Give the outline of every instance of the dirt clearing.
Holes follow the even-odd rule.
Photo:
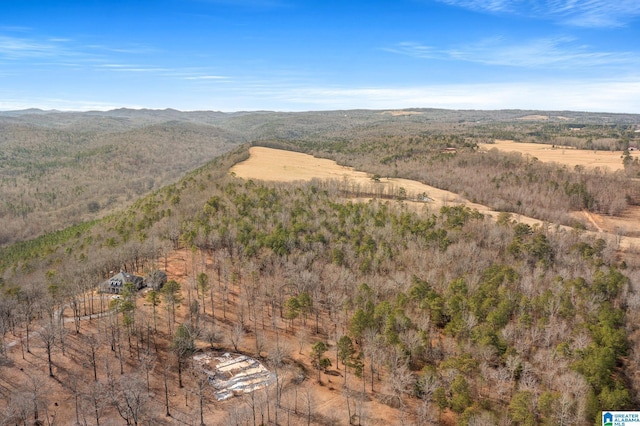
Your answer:
[[[194,361],[199,365],[202,370],[202,374],[207,374],[209,383],[217,390],[214,394],[217,401],[225,400],[237,395],[253,392],[275,383],[277,376],[268,370],[257,360],[241,354],[233,354],[227,353],[217,356],[210,352],[208,353],[199,353],[193,356]]]

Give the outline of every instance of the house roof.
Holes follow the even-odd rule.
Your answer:
[[[113,280],[118,280],[122,282],[122,283],[129,282],[135,283],[143,278],[123,271],[120,271],[120,272],[109,279],[110,281]]]

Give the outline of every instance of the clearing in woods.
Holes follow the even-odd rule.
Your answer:
[[[422,194],[429,196],[429,203],[406,201],[407,204],[418,208],[426,207],[436,209],[444,205],[454,205],[463,204],[495,218],[498,213],[486,206],[468,201],[456,193],[443,190],[412,180],[393,178],[382,178],[377,182],[372,179],[372,175],[352,168],[339,165],[333,160],[316,158],[308,154],[262,147],[251,147],[250,158],[232,167],[231,172],[237,176],[246,179],[282,182],[308,181],[314,179],[331,179],[355,184],[365,192],[372,192],[381,185],[388,187],[391,194],[393,188],[405,188],[409,200],[415,200]],[[552,145],[524,143],[517,143],[510,141],[496,141],[496,144],[481,144],[481,150],[494,148],[531,155],[542,161],[553,161],[571,166],[580,165],[587,167],[613,167],[622,166],[621,153],[599,152],[572,149],[552,148]],[[595,227],[601,235],[619,243],[620,248],[628,250],[640,248],[640,212],[640,206],[629,207],[620,217],[612,217],[591,213],[584,218],[591,223],[597,223]],[[537,219],[518,215],[516,220],[531,225],[545,226],[544,222]],[[575,214],[586,215],[583,211]],[[635,156],[640,155],[634,151]]]
[[[555,162],[562,165],[566,165],[570,167],[581,166],[592,169],[598,167],[604,170],[608,170],[612,172],[624,169],[622,159],[623,151],[601,151],[581,150],[573,147],[569,147],[547,144],[516,142],[512,140],[495,140],[494,144],[479,144],[481,150],[488,150],[495,149],[506,152],[517,152],[534,157],[543,162]],[[640,152],[629,152],[632,157],[640,157]]]
[[[588,169],[599,168],[604,171],[613,172],[623,170],[622,151],[600,151],[582,150],[568,147],[546,144],[516,142],[511,140],[495,140],[495,144],[480,144],[480,150],[487,150],[495,149],[506,152],[518,152],[524,155],[528,155],[544,162],[553,162],[570,167],[582,166]],[[609,216],[583,212],[581,214],[601,232],[632,237],[640,237],[640,206],[630,206],[619,216]],[[629,152],[632,158],[640,158],[640,151]]]

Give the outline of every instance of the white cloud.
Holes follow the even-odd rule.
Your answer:
[[[379,87],[359,88],[342,88],[304,87],[254,90],[253,107],[244,109],[274,109],[273,105],[281,105],[277,108],[288,110],[343,109],[367,108],[376,109],[422,107],[432,107],[456,109],[512,109],[569,110],[630,113],[640,113],[640,78],[622,82],[602,81],[589,81],[585,82],[565,81],[530,83],[458,84],[386,88]],[[271,106],[263,105],[268,102]]]
[[[26,38],[7,36],[0,36],[0,55],[10,59],[14,59],[34,57],[50,57],[64,54],[66,50],[62,41],[56,40],[37,40]]]
[[[0,110],[35,108],[79,111],[90,110],[106,110],[120,107],[143,108],[174,108],[184,110],[211,110],[234,111],[272,110],[291,111],[351,109],[387,109],[420,107],[424,108],[471,109],[515,109],[570,110],[627,113],[640,114],[640,74],[632,78],[616,81],[602,79],[584,80],[580,81],[575,79],[481,84],[455,84],[357,87],[312,85],[301,83],[228,79],[226,84],[184,85],[173,88],[169,86],[162,90],[154,90],[153,86],[141,92],[131,90],[131,95],[117,98],[108,90],[81,95],[77,98],[43,97],[29,96],[6,87],[0,94]]]
[[[229,78],[230,77],[225,76],[213,75],[199,75],[197,76],[188,76],[183,78],[186,80],[225,80]]]
[[[15,26],[3,25],[5,26],[0,26],[0,31],[6,32],[10,32],[25,33],[29,32],[33,29],[32,28],[23,26]]]
[[[133,44],[129,46],[125,47],[113,47],[104,45],[96,44],[86,45],[87,49],[98,51],[136,55],[141,55],[157,53],[159,51],[152,47],[146,45],[138,44]]]
[[[436,0],[450,5],[477,11],[492,13],[503,13],[514,14],[556,21],[567,25],[583,27],[617,27],[626,25],[640,16],[640,5],[638,0],[546,0],[539,1],[532,0]]]
[[[517,44],[508,43],[501,37],[483,40],[479,42],[453,48],[439,48],[411,42],[403,42],[393,47],[384,49],[390,52],[425,59],[433,59],[456,60],[492,65],[532,68],[542,68],[566,69],[578,67],[582,68],[631,66],[636,67],[640,61],[638,55],[631,52],[607,52],[590,50],[589,46],[576,44],[572,38],[564,37],[534,39]]]
[[[142,73],[164,73],[173,71],[172,69],[168,68],[155,67],[137,66],[133,66],[113,67],[106,67],[111,69],[112,71],[119,72]]]
[[[624,25],[640,16],[640,3],[636,0],[617,0],[613,1],[607,0],[547,0],[549,16],[557,17],[566,24],[583,27],[616,27]]]
[[[502,0],[438,0],[444,3],[454,6],[480,11],[495,12],[493,13],[502,12],[514,12],[513,8],[518,1]]]
[[[103,63],[95,65],[95,68],[104,71],[119,73],[148,74],[154,74],[159,77],[193,81],[217,81],[219,82],[231,80],[229,76],[211,74],[204,68],[172,68],[148,66],[139,64],[113,63]]]
[[[113,47],[91,44],[84,45],[76,40],[64,37],[18,36],[0,34],[0,59],[15,61],[24,61],[41,59],[46,61],[51,65],[62,64],[70,58],[78,62],[91,63],[97,63],[107,61],[115,61],[114,57],[119,57],[123,55],[133,55],[138,56],[156,52],[152,48],[140,45],[134,45],[123,47]]]

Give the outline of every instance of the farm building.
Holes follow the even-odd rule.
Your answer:
[[[120,271],[119,273],[113,276],[106,281],[101,284],[99,288],[100,291],[106,293],[120,294],[122,290],[125,283],[129,282],[133,283],[137,290],[141,289],[144,285],[144,282],[143,278],[126,272]]]

